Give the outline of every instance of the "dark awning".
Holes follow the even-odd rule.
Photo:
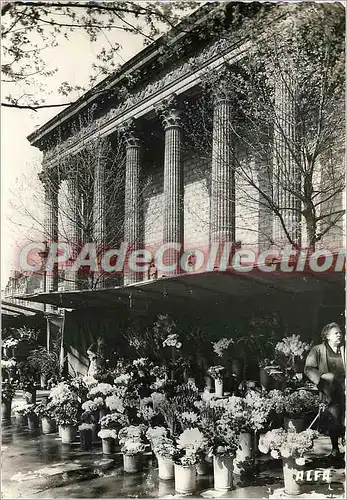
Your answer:
[[[34,316],[37,314],[43,314],[42,308],[34,307],[29,307],[26,305],[20,304],[18,300],[15,303],[10,300],[1,300],[1,314],[11,316]]]
[[[187,304],[187,301],[211,302],[218,303],[226,302],[232,298],[244,299],[262,297],[281,294],[287,294],[294,295],[338,288],[343,294],[345,281],[345,276],[343,272],[316,273],[301,273],[265,272],[255,269],[251,272],[244,272],[228,271],[222,272],[216,271],[197,273],[191,273],[141,282],[131,285],[95,290],[85,290],[62,292],[40,293],[25,296],[25,300],[49,304],[63,308],[79,309],[89,307],[114,307],[118,304],[123,306],[144,301],[162,302],[167,300]]]

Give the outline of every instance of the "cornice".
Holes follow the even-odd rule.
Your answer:
[[[117,131],[124,122],[142,117],[156,109],[161,101],[168,98],[173,94],[179,95],[191,88],[198,86],[204,74],[208,70],[221,68],[225,62],[234,63],[245,56],[250,47],[250,41],[245,41],[232,49],[229,45],[227,49],[222,50],[223,41],[219,41],[208,48],[209,54],[204,50],[197,58],[191,58],[180,66],[157,81],[147,85],[116,108],[110,110],[106,115],[92,123],[89,127],[55,147],[44,155],[44,163],[45,167],[53,166],[67,155],[76,154],[83,146],[80,141],[92,140],[97,137],[104,137]]]
[[[103,80],[82,96],[73,104],[63,110],[37,130],[30,134],[27,138],[31,145],[37,146],[38,142],[59,126],[61,125],[88,106],[97,100],[101,93],[116,87],[132,73],[141,69],[147,64],[158,57],[161,52],[161,47],[167,35],[166,33],[156,41],[136,54],[117,71]],[[185,33],[184,26],[188,23],[194,23],[193,27],[202,23],[211,12],[216,12],[222,8],[218,2],[211,2],[202,6],[197,10],[182,20],[175,29],[179,31],[177,35],[173,37],[170,42],[171,46],[189,34],[189,30]]]

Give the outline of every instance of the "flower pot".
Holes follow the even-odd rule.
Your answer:
[[[61,429],[61,435],[62,443],[67,444],[73,443],[75,440],[77,431],[75,426],[69,425],[63,426],[62,424]]]
[[[45,406],[47,406],[49,398],[48,396],[42,396],[41,399],[42,404]]]
[[[92,449],[92,442],[93,434],[92,429],[82,429],[84,430],[80,430],[80,437],[81,449],[86,451]]]
[[[37,415],[35,414],[31,415],[29,415],[27,416],[28,424],[28,429],[32,431],[38,429],[39,427],[39,419]]]
[[[196,470],[198,475],[206,475],[209,473],[210,465],[206,460],[206,459],[203,458],[196,466]]]
[[[29,425],[28,424],[28,420],[26,416],[15,412],[16,424],[23,426]]]
[[[45,389],[47,384],[47,376],[45,374],[41,374],[40,377],[40,385],[41,389]]]
[[[97,435],[98,429],[96,425],[94,425],[92,429],[92,442],[95,443],[100,442],[100,438]]]
[[[131,473],[135,473],[141,471],[142,467],[142,454],[130,455],[123,454],[123,460],[124,472]]]
[[[213,384],[211,376],[207,375],[205,377],[205,389],[207,392],[211,392],[212,390]]]
[[[11,348],[9,347],[3,347],[3,355],[4,359],[7,359],[11,357]]]
[[[11,414],[12,400],[10,399],[8,400],[3,400],[1,404],[1,419],[6,421],[10,421],[11,419]]]
[[[306,426],[305,425],[305,418],[304,416],[296,418],[292,418],[284,416],[284,427],[287,431],[289,427],[290,422],[293,425],[296,430],[297,433],[304,431]]]
[[[41,421],[42,427],[42,433],[45,434],[49,434],[54,433],[56,429],[56,425],[54,420],[48,417],[42,417]]]
[[[185,494],[194,493],[196,489],[196,466],[194,465],[188,467],[184,467],[175,463],[174,467],[175,475],[175,492]]]
[[[58,431],[60,439],[62,436],[62,427],[59,423],[58,427]]]
[[[244,461],[248,459],[253,457],[254,453],[254,449],[253,447],[254,441],[254,437],[253,433],[249,432],[242,432],[244,433],[240,433],[239,440],[239,445],[241,447],[237,450],[237,454],[236,456],[239,461]]]
[[[283,465],[284,489],[284,492],[289,495],[299,495],[301,492],[301,485],[296,482],[296,478],[297,472],[300,468],[295,462],[295,460],[293,457],[283,458],[282,457]]]
[[[254,457],[254,447],[253,449],[254,441],[254,435],[250,432],[244,432],[239,434],[239,447],[236,452],[236,456],[234,462],[234,474],[241,474],[240,464]]]
[[[223,380],[219,379],[215,379],[215,396],[220,397],[224,396],[223,395]]]
[[[215,490],[220,491],[227,491],[232,489],[233,483],[233,458],[229,456],[225,455],[218,455],[213,457],[214,475],[214,486]]]
[[[237,381],[241,381],[243,368],[241,361],[238,359],[233,358],[231,361],[231,374],[236,377]]]
[[[114,452],[114,448],[115,442],[113,438],[105,438],[107,439],[102,439],[102,453],[105,454],[111,454]]]
[[[24,397],[27,404],[35,404],[36,402],[36,389],[32,389],[31,391],[25,391],[24,393]]]
[[[259,375],[260,383],[262,387],[264,390],[268,390],[270,386],[271,382],[270,377],[267,371],[262,367],[260,369]]]
[[[172,460],[173,459],[166,458],[159,455],[157,456],[159,472],[158,478],[164,480],[169,480],[174,478],[174,464]]]

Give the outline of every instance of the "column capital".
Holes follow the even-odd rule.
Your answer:
[[[234,104],[235,100],[235,91],[232,89],[230,84],[232,79],[233,75],[229,67],[224,67],[216,76],[217,80],[215,85],[212,91],[213,96],[215,105],[226,103]]]
[[[163,100],[155,107],[155,111],[162,121],[165,130],[166,129],[172,127],[181,127],[182,123],[182,112],[176,95],[174,94]]]
[[[60,185],[61,179],[60,175],[55,171],[51,171],[43,170],[38,175],[38,176],[40,180],[43,184],[45,189],[48,190],[58,189]]]
[[[137,125],[136,121],[134,119],[130,119],[121,125],[119,131],[122,135],[125,142],[126,147],[140,147],[140,134]]]

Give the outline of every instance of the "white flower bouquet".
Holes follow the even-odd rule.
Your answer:
[[[80,430],[78,431],[92,430],[96,427],[95,426],[94,424],[83,422],[85,423],[80,424],[78,428]]]
[[[117,438],[117,434],[116,430],[112,429],[101,429],[98,433],[98,437],[100,437],[102,439],[112,439],[116,440]]]
[[[107,397],[105,401],[106,407],[107,407],[112,411],[114,411],[120,413],[124,413],[125,409],[124,402],[123,398],[115,394],[112,395]]]
[[[212,342],[214,352],[216,353],[218,357],[222,357],[224,353],[228,348],[230,344],[234,343],[234,341],[232,338],[228,339],[227,338],[223,338],[216,342]]]
[[[135,441],[131,439],[127,439],[122,442],[121,452],[125,455],[131,455],[129,456],[141,454],[145,451],[146,447],[145,444],[140,441]]]
[[[114,412],[114,413],[106,415],[105,416],[101,418],[99,422],[102,429],[119,429],[123,427],[125,427],[129,425],[129,421],[127,416],[124,414],[116,412]]]
[[[282,339],[282,341],[278,342],[275,347],[275,351],[289,358],[298,357],[302,359],[305,353],[310,349],[310,345],[300,340],[300,336],[293,334],[293,335]]]
[[[215,366],[211,366],[207,371],[207,372],[212,378],[221,380],[223,376],[223,372],[225,371],[225,368],[221,365],[217,365]]]
[[[2,342],[2,347],[5,348],[10,348],[18,346],[19,340],[12,337],[10,337],[6,339]]]
[[[152,442],[159,438],[166,437],[167,437],[168,433],[168,429],[162,426],[156,426],[154,427],[149,427],[146,432],[146,437],[149,442]]]
[[[163,347],[176,347],[174,348],[179,349],[182,347],[182,343],[179,341],[178,334],[169,334],[167,338],[163,341]]]
[[[125,427],[120,430],[118,435],[120,444],[121,444],[127,440],[141,441],[144,439],[147,428],[145,425],[141,424],[136,426],[132,425]]]
[[[146,366],[148,362],[148,358],[142,357],[144,358],[140,358],[133,360],[133,364],[136,368],[140,367],[144,367]]]
[[[82,405],[82,410],[85,412],[89,413],[93,413],[95,412],[104,406],[104,402],[102,398],[100,397],[98,397],[93,400],[89,400],[85,401]]]
[[[197,428],[190,428],[183,431],[179,436],[176,441],[176,449],[175,453],[172,457],[175,463],[184,467],[188,467],[197,464],[206,453],[208,449],[208,442],[204,434]]]
[[[88,397],[91,399],[97,398],[101,398],[105,399],[105,398],[113,393],[114,389],[114,388],[111,384],[105,383],[98,383],[97,385],[93,387],[89,390]]]
[[[128,386],[132,379],[132,374],[130,373],[123,373],[125,374],[121,374],[114,379],[114,384],[117,385]]]
[[[15,359],[9,359],[7,360],[1,359],[1,367],[5,369],[11,369],[15,367],[17,363]]]
[[[266,454],[270,452],[271,456],[276,459],[281,458],[287,458],[291,457],[296,459],[298,464],[303,465],[303,455],[312,449],[314,444],[314,439],[318,437],[318,433],[310,429],[297,433],[293,425],[291,423],[287,431],[282,428],[272,430],[267,432],[260,440],[258,448],[260,452]]]
[[[163,458],[171,459],[175,456],[176,450],[176,448],[173,440],[165,436],[159,436],[152,441],[152,448],[154,453],[158,456],[165,457]]]

